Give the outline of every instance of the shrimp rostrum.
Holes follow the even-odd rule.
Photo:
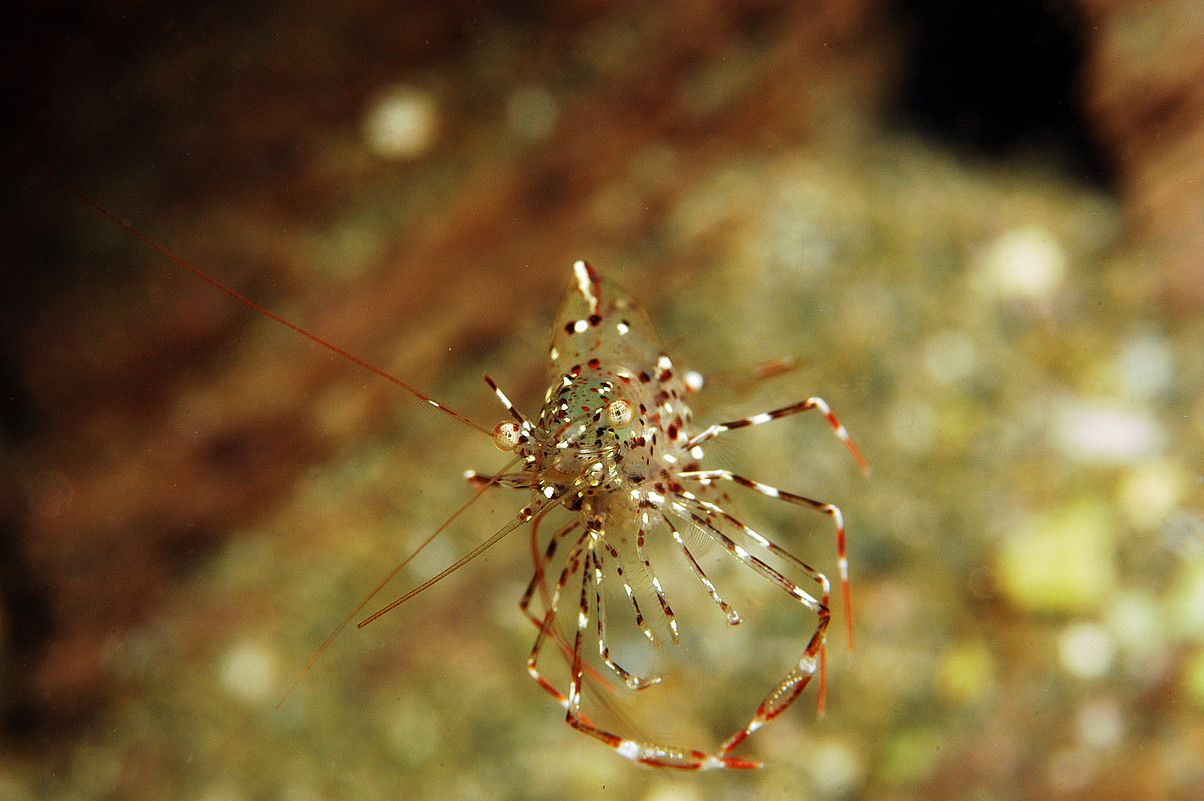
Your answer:
[[[549,362],[551,380],[539,418],[527,418],[486,378],[511,417],[494,428],[495,445],[514,455],[513,470],[490,477],[474,476],[475,482],[530,489],[532,500],[504,532],[531,520],[534,527],[551,508],[562,507],[575,514],[571,522],[555,532],[541,554],[533,541],[534,574],[520,605],[539,631],[528,660],[529,675],[565,709],[568,724],[608,745],[626,759],[651,766],[689,770],[759,767],[759,763],[730,755],[747,737],[786,710],[818,672],[820,709],[825,686],[825,639],[829,622],[829,579],[724,509],[714,487],[726,483],[828,515],[834,523],[848,637],[852,638],[843,518],[837,506],[784,491],[724,469],[705,469],[703,445],[726,432],[810,410],[819,411],[864,470],[866,461],[826,403],[817,396],[785,407],[701,429],[695,427],[685,398],[702,384],[695,374],[681,373],[661,349],[648,316],[587,263],[578,262],[554,329]],[[631,587],[630,575],[646,569],[656,601],[670,639],[679,642],[679,624],[648,559],[646,544],[657,538],[667,538],[731,626],[742,620],[707,576],[682,534],[690,529],[702,532],[742,565],[817,617],[816,626],[793,667],[768,693],[747,723],[711,752],[651,742],[609,731],[581,712],[582,690],[589,671],[583,649],[595,648],[606,669],[630,690],[644,690],[660,681],[625,670],[612,658],[607,638],[604,580],[617,576],[631,602],[636,624],[650,642],[658,640]],[[569,661],[568,687],[557,687],[539,667],[547,642],[554,641]],[[792,566],[814,586],[801,587],[763,558],[768,553]],[[556,619],[564,612],[576,612],[575,635],[559,636]],[[564,566],[554,582],[549,571],[559,550]],[[542,615],[532,608],[537,595],[543,605]]]

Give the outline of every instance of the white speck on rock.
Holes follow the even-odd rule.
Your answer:
[[[837,741],[827,741],[817,745],[807,764],[809,773],[817,791],[824,796],[837,798],[852,795],[862,783],[864,767],[857,753],[845,743]]]
[[[1174,377],[1175,366],[1173,354],[1169,343],[1165,337],[1155,333],[1146,333],[1134,337],[1125,342],[1116,359],[1114,368],[1118,381],[1124,390],[1140,398],[1152,398],[1160,395],[1170,388]]]
[[[1084,746],[1104,750],[1119,747],[1123,743],[1125,731],[1123,716],[1119,704],[1112,698],[1101,698],[1088,702],[1075,713],[1075,726],[1079,740]]]
[[[260,644],[251,642],[243,642],[232,647],[227,651],[220,667],[221,682],[231,694],[245,702],[257,702],[266,698],[272,693],[275,677],[275,661],[272,654]]]
[[[434,143],[438,125],[438,112],[436,99],[429,93],[411,86],[401,85],[393,88],[376,102],[369,110],[364,120],[363,127],[369,148],[380,157],[399,160],[415,159],[427,152]]]
[[[1104,627],[1091,623],[1079,623],[1068,626],[1059,638],[1058,647],[1059,661],[1068,672],[1080,678],[1089,679],[1099,678],[1106,673],[1113,663],[1116,647],[1115,642],[1109,632]]]
[[[1053,432],[1055,444],[1065,457],[1073,461],[1090,464],[1131,464],[1160,454],[1166,445],[1166,434],[1159,422],[1143,411],[1114,401],[1076,399],[1065,402],[1055,414]]]
[[[979,285],[988,292],[1005,298],[1036,301],[1048,299],[1065,275],[1067,259],[1064,249],[1052,232],[1040,225],[1029,225],[1006,231],[990,244],[980,260],[978,271]]]

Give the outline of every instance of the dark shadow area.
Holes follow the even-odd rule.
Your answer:
[[[1075,7],[1056,0],[1018,0],[1006,3],[967,4],[949,0],[897,0],[892,5],[893,16],[910,42],[893,114],[905,126],[914,127],[957,148],[989,156],[1031,153],[1045,154],[1093,183],[1110,186],[1115,175],[1092,136],[1082,108],[1082,78],[1085,44],[1084,19]]]

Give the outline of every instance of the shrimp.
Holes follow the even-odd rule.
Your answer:
[[[709,495],[716,484],[729,482],[758,493],[828,515],[834,522],[847,633],[852,644],[852,621],[843,515],[835,505],[787,492],[727,470],[702,468],[703,444],[727,432],[811,410],[819,411],[865,472],[869,467],[863,455],[823,398],[814,397],[779,409],[696,430],[685,397],[701,385],[697,375],[680,372],[662,349],[647,315],[586,263],[579,260],[555,324],[549,356],[550,383],[538,418],[524,416],[489,376],[486,381],[510,416],[492,430],[496,447],[512,455],[517,469],[472,478],[482,489],[495,484],[529,491],[531,500],[514,519],[467,556],[362,621],[365,626],[445,577],[524,523],[535,525],[550,510],[561,505],[575,517],[551,537],[542,556],[533,554],[534,573],[519,605],[539,631],[526,663],[531,678],[563,708],[568,725],[604,743],[625,759],[650,766],[686,770],[760,767],[760,763],[729,754],[749,736],[786,710],[819,672],[819,707],[823,707],[830,584],[825,576],[725,510]],[[720,595],[681,535],[689,526],[705,532],[731,556],[818,617],[816,627],[794,667],[769,692],[746,724],[728,737],[714,753],[625,737],[598,726],[580,710],[586,668],[582,649],[592,622],[599,658],[625,687],[639,692],[660,682],[624,669],[609,653],[603,584],[608,574],[616,575],[632,604],[636,625],[651,644],[658,643],[628,578],[634,571],[646,570],[673,643],[680,642],[679,624],[645,551],[651,537],[671,536],[690,570],[732,626],[742,619]],[[573,644],[560,643],[570,662],[568,689],[557,688],[538,667],[547,638],[556,636],[560,603],[572,581],[580,584]],[[797,567],[818,587],[810,593],[749,550],[748,543]],[[560,578],[549,586],[548,570],[559,548],[568,548]],[[542,617],[530,608],[538,592],[544,605]]]
[[[818,672],[818,709],[823,710],[826,681],[826,644],[831,586],[827,577],[724,509],[717,487],[727,483],[829,516],[834,525],[847,639],[852,647],[853,630],[843,514],[835,505],[788,492],[728,470],[703,467],[704,444],[728,432],[812,410],[819,411],[864,473],[870,468],[863,454],[825,401],[817,397],[739,419],[697,428],[685,398],[703,385],[699,375],[680,371],[661,347],[650,319],[616,286],[583,261],[577,261],[554,327],[548,365],[550,383],[537,418],[522,414],[489,375],[484,379],[509,416],[490,430],[398,378],[257,303],[169,249],[48,169],[51,177],[98,212],[168,260],[242,304],[396,386],[439,411],[487,435],[511,460],[492,476],[467,472],[476,492],[368,593],[319,647],[279,702],[283,703],[345,627],[455,518],[493,486],[526,490],[530,499],[511,520],[451,565],[358,622],[361,629],[447,577],[526,524],[530,526],[533,573],[518,606],[538,632],[526,663],[529,676],[563,708],[568,725],[608,746],[623,758],[647,766],[687,770],[758,768],[761,763],[730,754],[751,735],[788,709]],[[816,625],[796,663],[766,695],[751,717],[712,751],[678,747],[615,733],[596,723],[581,710],[584,685],[601,673],[587,664],[584,649],[591,626],[600,661],[628,690],[644,691],[661,681],[626,670],[612,657],[607,635],[604,581],[614,574],[630,602],[636,625],[651,645],[660,644],[630,582],[633,574],[645,572],[673,644],[680,643],[680,626],[646,551],[653,539],[667,537],[730,626],[743,620],[722,597],[682,535],[692,528],[717,543],[728,555],[816,616]],[[558,687],[539,666],[550,638],[569,665],[568,687]],[[570,643],[557,626],[563,599],[572,592],[579,585],[575,632]],[[571,517],[539,548],[539,524],[556,508],[567,510]],[[810,593],[753,551],[758,550],[791,565],[816,586]],[[558,551],[565,555],[556,581],[549,580]],[[538,596],[543,612],[532,607]]]

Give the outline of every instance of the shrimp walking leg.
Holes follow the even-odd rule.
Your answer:
[[[731,472],[727,470],[718,469],[686,472],[679,474],[682,478],[695,480],[705,485],[717,480],[729,481],[775,499],[812,509],[827,515],[833,519],[837,543],[838,567],[841,581],[842,603],[845,620],[847,646],[852,650],[854,643],[852,606],[844,523],[842,511],[835,505],[782,490],[775,487]]]
[[[724,755],[712,755],[702,751],[624,738],[595,724],[582,714],[580,709],[585,665],[582,653],[582,644],[590,619],[590,601],[591,570],[588,558],[581,571],[581,589],[578,614],[578,623],[574,643],[566,710],[566,721],[569,725],[609,746],[625,759],[650,766],[688,771],[716,769],[748,769],[761,767],[760,763]]]
[[[819,397],[812,397],[804,401],[781,408],[732,421],[712,425],[690,439],[689,447],[697,446],[725,432],[746,427],[760,425],[805,411],[818,410],[824,415],[833,431],[850,452],[862,472],[868,474],[870,468],[867,460],[844,426],[831,410],[826,401]]]

